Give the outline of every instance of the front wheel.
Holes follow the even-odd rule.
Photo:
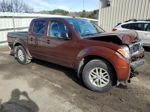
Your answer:
[[[27,64],[31,62],[31,58],[30,60],[29,57],[26,52],[24,48],[21,46],[16,46],[15,49],[15,57],[19,63],[23,64]]]
[[[82,75],[83,81],[86,87],[90,89],[91,90],[101,92],[105,92],[109,90],[113,87],[114,76],[114,72],[112,68],[109,63],[103,60],[99,60],[95,59],[97,60],[92,60],[88,62],[85,66],[83,70],[83,74]]]

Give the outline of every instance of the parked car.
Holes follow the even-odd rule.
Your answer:
[[[134,20],[129,20],[122,23],[120,23],[116,26],[115,27],[112,31],[123,30],[135,30],[138,34],[138,35],[141,39],[145,47],[146,46],[150,46],[150,20],[138,20],[132,19]]]
[[[131,77],[135,76],[135,69],[144,63],[143,55],[144,57],[144,51],[140,40],[134,35],[127,33],[106,33],[99,27],[91,23],[86,20],[77,18],[40,18],[32,20],[32,21],[28,32],[12,32],[8,33],[8,43],[11,49],[11,52],[20,64],[26,64],[30,63],[33,58],[35,58],[43,60],[64,66],[77,70],[77,76],[82,79],[86,87],[94,91],[104,92],[109,90],[120,81],[125,81],[130,80]]]
[[[84,18],[80,18],[83,19],[88,20],[90,22],[94,24],[98,25],[98,20],[96,19]]]

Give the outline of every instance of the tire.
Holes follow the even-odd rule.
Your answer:
[[[22,46],[17,46],[13,49],[15,49],[15,55],[14,55],[17,60],[20,64],[27,64],[31,62],[31,60],[25,50]]]
[[[115,77],[114,76],[114,71],[109,63],[103,60],[94,59],[96,60],[92,60],[88,62],[85,66],[83,70],[82,76],[83,80],[84,83],[87,88],[93,91],[100,92],[105,92],[110,90],[113,86],[113,82]]]

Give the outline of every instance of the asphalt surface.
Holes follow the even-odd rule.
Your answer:
[[[145,56],[146,61],[144,65],[137,70],[141,73],[136,78],[132,79],[132,82],[126,86],[114,87],[111,91],[104,93],[99,93],[91,91],[85,88],[82,82],[76,77],[76,73],[74,70],[50,63],[38,60],[33,60],[31,64],[26,65],[22,65],[17,62],[13,57],[9,55],[9,49],[6,47],[0,47],[0,112],[5,109],[8,112],[150,112],[150,49],[148,48],[146,49]]]

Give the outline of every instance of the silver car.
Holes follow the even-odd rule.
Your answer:
[[[150,20],[137,20],[133,19],[135,20],[130,20],[123,22],[125,23],[120,23],[116,26],[114,27],[116,28],[112,29],[112,31],[125,30],[134,30],[138,33],[139,39],[140,37],[144,45],[145,46],[150,46]]]

